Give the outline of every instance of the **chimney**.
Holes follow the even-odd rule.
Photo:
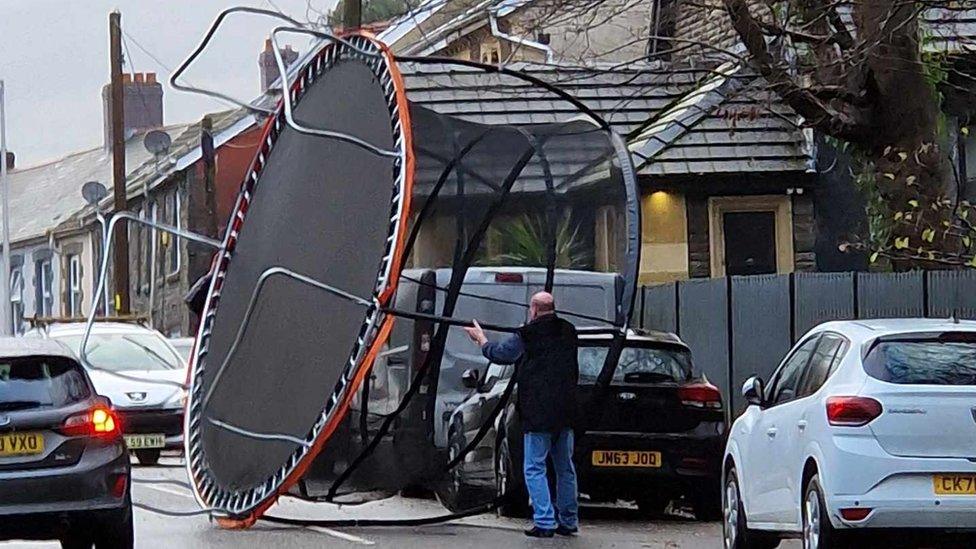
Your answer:
[[[259,56],[259,62],[261,85],[261,91],[266,94],[279,77],[279,72],[273,51],[271,39],[265,39],[265,44],[264,49]],[[298,59],[299,53],[287,44],[280,52],[286,67],[289,67]]]
[[[126,139],[138,133],[161,127],[163,123],[163,92],[162,85],[156,81],[156,73],[123,73],[122,77],[123,85],[123,97],[124,131]],[[106,84],[102,90],[104,117],[104,145],[107,149],[111,144],[111,84]]]
[[[8,150],[6,153],[6,167],[8,171],[14,170],[15,166],[15,156],[14,152]]]

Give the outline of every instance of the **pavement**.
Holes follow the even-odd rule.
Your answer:
[[[526,538],[521,532],[528,524],[524,521],[484,515],[441,525],[405,528],[347,528],[289,527],[260,523],[248,531],[228,531],[219,529],[204,516],[173,518],[140,509],[135,510],[136,547],[141,548],[194,548],[203,547],[296,549],[316,547],[359,548],[366,546],[411,549],[482,549],[503,547],[615,549],[620,548],[670,549],[679,548],[720,548],[722,544],[720,523],[701,523],[679,513],[654,521],[643,520],[634,509],[624,505],[605,507],[584,507],[581,513],[582,531],[577,537],[540,540]],[[363,505],[341,507],[327,504],[313,504],[285,498],[271,510],[273,514],[286,517],[321,518],[399,518],[433,516],[446,512],[436,501],[396,497]],[[188,488],[175,484],[148,483],[144,481],[171,481],[186,482],[186,472],[178,458],[168,457],[155,467],[133,466],[133,501],[170,511],[184,512],[199,509]],[[0,543],[3,549],[58,547],[57,543],[31,542]],[[800,546],[790,542],[780,546],[792,549]]]

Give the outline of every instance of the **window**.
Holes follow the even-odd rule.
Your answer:
[[[11,270],[10,283],[10,294],[12,314],[12,333],[17,334],[23,333],[24,319],[24,314],[23,293],[24,289],[23,270],[19,266]]]
[[[157,250],[156,231],[154,228],[149,228],[143,232],[145,236],[143,261],[145,277],[143,283],[148,285],[152,283],[153,277],[154,262]],[[147,219],[153,222],[157,221],[157,207],[155,202],[150,202],[148,206]]]
[[[53,357],[31,357],[8,359],[0,363],[0,412],[67,406],[85,400],[91,396],[92,391],[79,364],[69,358]]]
[[[865,372],[873,378],[890,383],[908,385],[976,385],[976,334],[964,333],[924,334],[916,334],[881,341],[875,344],[865,359],[863,365]]]
[[[174,235],[167,234],[167,238],[169,242],[168,252],[169,256],[169,275],[174,275],[178,273],[181,267],[180,242],[179,238]],[[171,222],[175,228],[181,229],[181,206],[178,189],[174,189],[172,193],[169,197],[169,212],[172,217]]]
[[[958,136],[959,172],[962,176],[963,182],[965,187],[962,193],[963,197],[971,202],[976,202],[976,119],[968,126],[964,125],[960,122],[960,130]],[[969,128],[964,132],[961,128]]]
[[[653,0],[651,19],[650,34],[647,47],[649,57],[656,59],[669,59],[668,51],[672,48],[670,39],[674,33],[675,22],[674,11],[674,4],[673,0]]]
[[[500,44],[496,41],[491,41],[480,44],[480,58],[482,63],[496,65],[500,63]]]
[[[53,282],[53,272],[50,257],[35,261],[35,316],[52,316],[54,301]]]
[[[151,334],[127,333],[97,334],[92,333],[87,344],[87,356],[94,366],[111,371],[140,370],[152,371],[165,370],[176,370],[182,368],[182,362],[159,335]],[[71,348],[80,353],[84,335],[74,335],[57,338]]]
[[[70,317],[82,316],[83,312],[82,313],[81,262],[79,254],[73,254],[68,256],[68,291],[67,295],[68,299],[68,313]]]
[[[638,383],[678,382],[689,381],[692,377],[692,369],[691,354],[686,349],[665,347],[626,347],[622,350],[614,375],[613,382],[621,383],[625,382]],[[587,384],[595,383],[603,367],[609,350],[608,346],[580,346],[578,351],[579,373],[580,383]]]
[[[829,376],[837,362],[841,359],[847,348],[847,341],[840,335],[826,332],[821,339],[811,358],[798,393],[799,397],[807,396],[817,391],[823,384]]]
[[[796,397],[798,383],[808,361],[818,341],[819,336],[813,336],[802,343],[793,352],[774,375],[769,387],[766,401],[773,405],[790,401]]]

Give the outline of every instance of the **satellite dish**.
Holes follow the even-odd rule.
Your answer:
[[[144,138],[144,147],[155,156],[160,156],[167,153],[171,145],[171,138],[166,132],[158,130],[154,130],[147,133]]]
[[[97,181],[89,181],[84,184],[81,189],[82,195],[87,203],[90,205],[95,206],[104,198],[108,196],[107,188],[101,183]]]

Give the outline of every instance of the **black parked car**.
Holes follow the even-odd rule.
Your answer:
[[[584,434],[577,433],[576,460],[580,491],[594,501],[632,500],[648,515],[662,513],[669,502],[684,495],[701,521],[720,518],[720,464],[727,429],[720,392],[694,371],[689,348],[673,334],[654,332],[631,332],[623,350],[603,408],[597,412],[588,405],[608,351],[610,336],[581,333],[579,339],[580,401],[588,431]],[[513,394],[487,435],[452,473],[439,490],[440,499],[452,510],[461,510],[500,496],[505,514],[521,514],[528,503],[522,477],[522,434]],[[484,376],[471,369],[463,376],[473,394],[453,412],[449,429],[449,454],[452,459],[468,445],[499,402],[512,377],[514,366],[491,365]]]
[[[129,548],[133,547],[133,530],[130,494],[130,465],[119,422],[108,400],[97,395],[84,370],[67,348],[56,342],[30,339],[0,338],[0,540],[19,539],[57,539],[66,548],[100,547]]]

